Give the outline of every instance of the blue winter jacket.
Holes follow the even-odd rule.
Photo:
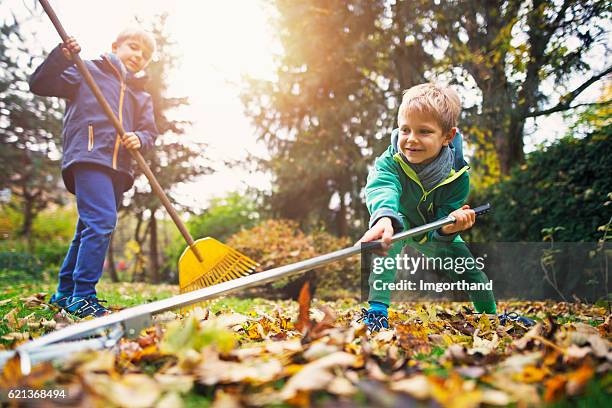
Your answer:
[[[134,180],[129,152],[123,147],[120,137],[100,106],[90,88],[83,80],[75,65],[64,57],[59,45],[49,55],[32,75],[29,82],[31,91],[37,95],[58,97],[66,99],[66,107],[63,126],[63,150],[62,175],[67,189],[74,194],[74,183],[71,171],[75,163],[94,163],[116,170],[127,179],[125,183],[125,191],[130,190]],[[154,146],[155,137],[158,133],[155,123],[151,96],[144,91],[145,77],[138,78],[128,71],[118,57],[114,54],[104,54],[100,59],[84,62],[126,132],[134,132],[140,139],[143,153]]]

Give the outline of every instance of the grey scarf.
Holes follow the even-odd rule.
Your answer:
[[[431,162],[427,164],[411,164],[402,152],[400,150],[400,155],[403,161],[409,165],[414,170],[421,182],[425,190],[427,192],[448,177],[452,168],[454,160],[454,153],[449,146],[444,146],[437,157]]]

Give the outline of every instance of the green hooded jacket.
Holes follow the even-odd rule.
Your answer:
[[[392,133],[390,146],[376,161],[368,176],[366,187],[366,205],[371,215],[369,224],[370,228],[382,217],[389,217],[392,221],[395,234],[407,228],[413,228],[445,217],[463,205],[469,193],[469,167],[463,158],[462,149],[462,136],[458,131],[449,146],[453,152],[454,158],[453,166],[447,178],[428,191],[425,191],[416,173],[399,155],[397,144],[399,130],[395,129]],[[415,241],[422,243],[429,241],[449,242],[455,240],[461,240],[457,233],[449,235],[442,235],[438,229],[414,238]]]

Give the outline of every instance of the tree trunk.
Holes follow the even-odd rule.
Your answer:
[[[336,224],[338,235],[343,237],[348,235],[347,207],[345,201],[345,195],[344,191],[339,193],[340,199],[340,206],[338,211],[336,220]]]
[[[110,277],[112,282],[119,282],[119,281],[115,265],[114,256],[113,243],[114,245],[114,234],[113,234],[109,243],[108,256],[108,269]]]
[[[23,212],[23,218],[24,216],[22,227],[20,233],[21,236],[25,237],[27,242],[29,251],[32,252],[34,244],[32,237],[32,231],[33,221],[35,216],[34,211],[34,201],[31,197],[24,193]]]
[[[513,167],[523,163],[525,159],[524,150],[523,134],[525,119],[523,118],[512,118],[511,121],[506,139],[507,150],[503,156],[499,156],[500,166],[500,171],[503,176],[508,176]]]
[[[150,245],[150,275],[152,283],[159,283],[159,267],[158,248],[157,225],[155,214],[157,209],[152,209],[151,212],[150,227],[149,225],[150,231],[149,243]]]

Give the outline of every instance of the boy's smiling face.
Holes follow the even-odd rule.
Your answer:
[[[407,111],[398,116],[399,132],[398,146],[400,150],[406,157],[410,163],[417,164],[427,164],[433,161],[439,154],[443,146],[448,146],[455,134],[457,128],[452,128],[449,132],[444,132],[441,126],[432,114],[423,112]]]
[[[128,38],[120,43],[114,42],[112,45],[112,50],[119,58],[130,72],[135,73],[140,71],[145,68],[151,58],[151,52],[143,41],[135,37],[133,38]]]

